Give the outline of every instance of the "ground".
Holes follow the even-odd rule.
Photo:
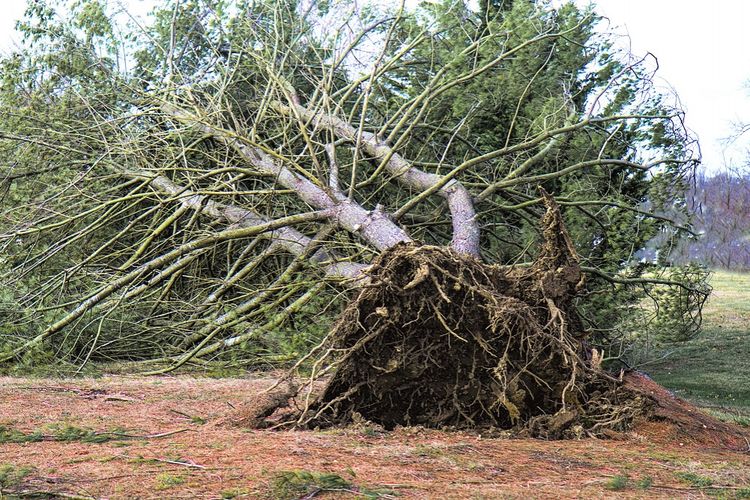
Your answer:
[[[123,376],[73,380],[0,378],[0,423],[28,435],[37,429],[43,433],[44,441],[0,444],[0,463],[5,464],[7,490],[62,492],[96,498],[258,498],[302,498],[285,490],[278,477],[280,470],[338,474],[352,492],[362,488],[373,496],[413,498],[458,498],[661,497],[718,495],[730,498],[750,497],[750,454],[694,443],[689,433],[675,437],[667,426],[652,426],[611,440],[545,441],[526,439],[486,438],[479,435],[407,428],[385,433],[364,425],[344,430],[292,432],[252,431],[231,425],[231,417],[253,398],[255,392],[273,383],[271,378],[217,380],[182,377],[146,379]],[[315,483],[321,477],[301,475],[301,482]],[[99,438],[80,432],[86,429],[97,430]],[[342,491],[330,495],[353,495]]]
[[[732,417],[750,427],[750,346],[750,273],[715,272],[710,279],[714,289],[704,310],[704,328],[700,335],[690,342],[663,347],[659,361],[643,367],[655,380],[671,389],[678,395],[688,399],[724,417]]]
[[[217,379],[184,376],[149,378],[122,376],[69,379],[35,378],[0,378],[0,489],[8,495],[44,498],[65,495],[75,498],[311,498],[318,492],[322,498],[568,498],[572,497],[617,498],[750,498],[750,446],[747,415],[747,357],[750,317],[747,276],[719,274],[714,281],[717,290],[706,311],[706,334],[690,343],[666,348],[673,356],[648,367],[655,379],[737,425],[731,428],[715,422],[704,413],[665,392],[658,393],[664,403],[661,421],[641,422],[631,432],[606,439],[546,441],[405,428],[386,433],[366,423],[334,431],[260,431],[241,428],[234,423],[260,391],[274,382],[273,374],[249,375],[245,378]],[[635,380],[645,391],[661,391],[648,377]]]

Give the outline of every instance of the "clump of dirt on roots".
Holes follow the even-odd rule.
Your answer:
[[[584,281],[578,258],[562,222],[559,210],[553,199],[546,196],[547,212],[543,219],[543,238],[537,260],[529,267],[489,266],[472,257],[458,254],[448,248],[410,244],[398,245],[379,256],[369,270],[370,283],[344,311],[331,333],[327,363],[334,370],[320,394],[284,419],[301,427],[324,427],[366,420],[390,429],[400,425],[466,429],[512,429],[519,434],[547,438],[579,437],[626,429],[632,420],[647,409],[648,401],[599,368],[596,355],[586,346],[585,333],[573,302]]]

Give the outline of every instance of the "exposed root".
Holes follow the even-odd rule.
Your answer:
[[[232,421],[231,424],[238,427],[261,428],[269,427],[270,423],[266,419],[279,409],[287,407],[291,398],[295,396],[299,390],[295,384],[289,383],[286,388],[269,391],[262,393],[258,396],[251,407],[244,408],[242,415]]]
[[[584,282],[579,263],[554,201],[547,197],[548,210],[543,220],[544,239],[537,260],[531,267],[515,268],[491,266],[446,248],[401,244],[383,253],[370,268],[371,285],[364,287],[340,318],[331,334],[327,363],[334,373],[318,397],[308,399],[293,416],[295,426],[308,427],[344,424],[362,418],[390,428],[400,425],[422,425],[432,427],[513,429],[524,434],[548,438],[575,437],[604,434],[607,430],[623,430],[648,407],[648,399],[625,388],[620,382],[591,363],[591,353],[585,342],[585,333],[572,302]]]

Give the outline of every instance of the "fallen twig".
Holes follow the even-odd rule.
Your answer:
[[[169,460],[165,459],[153,458],[154,461],[177,465],[193,468],[207,469],[207,467],[203,465],[197,464],[191,461],[185,462],[177,460]]]
[[[148,462],[156,462],[165,463],[187,467],[203,469],[207,469],[207,467],[203,465],[198,464],[192,461],[187,461],[173,460],[158,458],[149,458],[138,456],[118,455],[118,457],[127,459],[132,460],[142,460]]]
[[[120,437],[136,439],[153,439],[165,437],[192,430],[188,428],[180,429],[157,434],[141,435],[134,435],[119,433],[101,433],[104,434],[108,434]]]
[[[115,401],[132,402],[136,402],[140,401],[136,398],[129,397],[125,396],[120,396],[115,395],[111,396],[106,396],[103,401]]]
[[[191,419],[193,418],[193,416],[175,409],[170,409],[170,413],[171,412],[186,418]]]

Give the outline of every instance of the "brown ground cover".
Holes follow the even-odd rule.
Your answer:
[[[187,377],[140,378],[119,376],[72,380],[0,378],[0,423],[7,437],[11,431],[41,432],[40,442],[0,443],[0,478],[6,495],[42,492],[97,498],[274,498],[311,498],[323,473],[337,474],[346,486],[335,492],[320,491],[316,497],[449,498],[622,498],[689,497],[750,498],[750,447],[742,429],[715,421],[643,377],[631,377],[630,384],[655,395],[659,405],[655,419],[637,424],[631,431],[604,439],[553,441],[483,436],[467,432],[447,432],[412,427],[386,432],[365,423],[342,429],[299,431],[250,430],[233,424],[259,392],[275,381],[270,375],[241,379],[215,379]],[[280,471],[308,471],[309,490],[294,491],[278,481]],[[89,429],[108,439],[99,443],[78,439],[62,442],[66,429]]]

